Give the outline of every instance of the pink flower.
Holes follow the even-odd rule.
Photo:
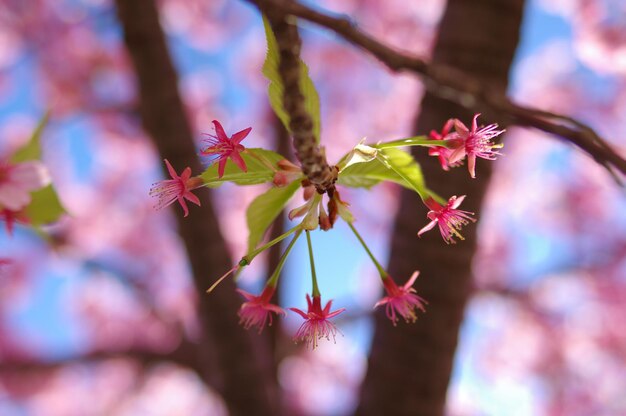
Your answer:
[[[270,286],[266,286],[260,296],[253,295],[241,289],[236,290],[245,297],[246,301],[241,306],[238,313],[240,318],[240,324],[243,324],[244,328],[248,329],[254,326],[258,326],[260,334],[266,323],[271,327],[273,320],[272,313],[286,315],[286,312],[280,307],[269,303],[275,292],[275,287]]]
[[[468,169],[471,177],[475,178],[475,168],[476,156],[488,160],[495,160],[500,153],[494,149],[502,148],[502,144],[494,144],[491,140],[504,132],[506,130],[498,130],[498,124],[491,124],[485,127],[477,128],[477,119],[481,114],[476,114],[473,119],[470,131],[459,119],[454,119],[454,126],[457,137],[450,140],[461,140],[462,144],[451,153],[448,157],[448,163],[452,165],[459,162],[467,156],[468,162]]]
[[[399,319],[397,314],[401,315],[407,322],[415,322],[417,318],[415,309],[419,309],[423,312],[425,312],[424,304],[427,303],[424,299],[417,295],[415,290],[412,286],[419,275],[419,271],[415,271],[407,282],[403,286],[399,287],[390,276],[382,280],[383,284],[388,295],[375,304],[376,307],[386,304],[386,315],[392,322],[395,327]]]
[[[331,312],[330,311],[332,300],[327,303],[323,310],[321,307],[321,298],[319,295],[312,298],[307,293],[306,297],[308,308],[307,313],[297,308],[291,308],[289,309],[299,314],[305,321],[298,330],[294,338],[295,342],[303,341],[314,350],[317,346],[318,340],[322,338],[328,339],[332,336],[334,341],[338,331],[334,324],[327,320],[343,312],[344,308]]]
[[[176,172],[167,159],[165,159],[165,164],[172,179],[160,181],[154,184],[149,193],[152,196],[156,196],[159,198],[155,209],[160,209],[170,205],[177,200],[184,210],[184,216],[187,217],[189,212],[185,199],[199,206],[201,205],[199,198],[190,191],[203,185],[202,179],[198,177],[191,177],[191,171],[190,166],[184,169],[180,176]]]
[[[452,167],[456,167],[462,165],[462,160],[457,161],[454,163],[450,163],[449,159],[454,150],[444,146],[433,146],[429,148],[429,156],[437,156],[442,167],[446,172]],[[457,133],[449,133],[454,123],[454,119],[449,119],[444,125],[440,133],[432,129],[428,137],[433,140],[447,140],[454,139]]]
[[[37,161],[29,161],[15,164],[5,162],[0,164],[0,207],[13,211],[17,211],[23,208],[29,204],[31,200],[30,193],[46,186],[50,183],[50,178],[47,170],[41,162]]]
[[[465,225],[467,225],[470,221],[475,222],[476,220],[469,215],[475,215],[470,212],[457,209],[466,197],[464,195],[460,197],[452,196],[448,201],[446,205],[442,206],[433,199],[429,197],[425,202],[426,206],[431,209],[426,216],[432,221],[424,227],[418,233],[418,237],[427,231],[431,230],[437,224],[445,243],[456,243],[454,236],[462,240],[464,239],[458,231]]]
[[[205,141],[211,146],[201,151],[201,155],[208,156],[214,156],[219,160],[218,169],[218,175],[220,179],[224,174],[226,163],[229,157],[242,171],[247,172],[247,167],[243,159],[240,154],[246,148],[239,143],[250,133],[251,127],[245,129],[234,134],[229,138],[226,134],[222,126],[217,120],[213,120],[216,132],[216,136],[207,134],[210,138]]]

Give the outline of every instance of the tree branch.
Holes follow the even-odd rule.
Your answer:
[[[146,366],[152,364],[165,361],[172,362],[196,372],[202,368],[203,364],[199,358],[201,354],[202,345],[184,339],[174,350],[163,352],[135,347],[117,350],[101,349],[89,351],[81,355],[48,361],[31,357],[25,358],[16,358],[5,360],[0,364],[0,376],[6,373],[18,373],[44,371],[48,371],[60,368],[70,364],[95,362],[121,358],[137,361]]]
[[[208,297],[205,292],[210,278],[230,268],[232,264],[207,190],[199,190],[198,195],[202,203],[201,207],[194,207],[188,218],[183,219],[179,209],[177,213],[179,232],[185,245],[193,274],[194,284],[199,295],[199,313],[204,332],[198,358],[203,365],[198,372],[222,394],[231,415],[276,415],[276,401],[274,397],[277,387],[269,373],[270,358],[267,344],[260,336],[253,341],[252,336],[237,324],[237,311],[241,303],[232,280],[224,281],[220,288],[221,293]],[[116,0],[118,14],[124,33],[124,40],[137,75],[140,112],[145,130],[152,139],[162,158],[167,158],[175,168],[180,169],[189,166],[193,172],[200,172],[202,168],[198,159],[193,137],[177,87],[177,77],[159,21],[158,11],[154,0]],[[220,370],[216,381],[213,364]]]
[[[465,305],[471,294],[471,265],[477,242],[477,228],[470,225],[461,231],[466,240],[456,244],[446,245],[435,230],[417,239],[415,233],[426,221],[426,209],[413,192],[403,189],[391,239],[391,250],[388,270],[398,283],[403,282],[416,268],[422,273],[415,285],[418,294],[429,302],[424,315],[414,323],[392,326],[382,310],[375,314],[375,331],[366,375],[361,392],[361,401],[356,416],[377,416],[382,414],[405,415],[444,415],[448,385],[451,376]],[[433,61],[455,67],[477,80],[490,83],[504,93],[506,89],[510,67],[517,45],[524,4],[524,0],[494,0],[486,1],[448,0],[439,28],[437,40],[433,50]],[[467,196],[461,209],[478,212],[487,187],[494,163],[479,161],[480,180],[473,180],[462,168],[444,172],[437,160],[413,148],[414,155],[420,158],[420,164],[429,186],[446,196],[458,194],[459,190]],[[469,119],[472,115],[468,109],[428,92],[422,101],[414,132],[438,130],[452,114],[462,119]]]
[[[305,106],[305,99],[300,88],[300,79],[301,75],[300,58],[301,41],[295,22],[282,13],[273,8],[261,8],[262,12],[266,15],[276,39],[280,55],[278,71],[283,83],[283,102],[284,108],[290,119],[289,126],[293,136],[293,141],[297,157],[301,164],[303,172],[311,182],[322,193],[331,188],[337,179],[337,168],[331,168],[326,159],[325,153],[317,144],[313,129],[313,121]]]
[[[626,175],[626,160],[618,154],[589,126],[569,117],[535,108],[516,104],[499,88],[486,81],[482,81],[463,71],[445,64],[427,62],[421,58],[397,51],[359,30],[349,18],[335,17],[319,12],[299,3],[281,0],[246,0],[265,10],[269,9],[278,10],[283,13],[301,18],[331,30],[349,42],[367,51],[393,71],[409,71],[421,76],[430,92],[444,99],[461,105],[467,108],[487,108],[502,125],[514,124],[519,126],[535,128],[562,138],[576,145],[591,156],[617,178],[616,171]]]

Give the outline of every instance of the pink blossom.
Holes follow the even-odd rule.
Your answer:
[[[222,126],[217,120],[212,120],[215,127],[216,135],[205,134],[211,138],[205,140],[209,145],[209,147],[201,151],[201,155],[208,156],[215,156],[218,161],[218,175],[220,179],[224,174],[226,163],[229,157],[242,171],[247,172],[247,167],[243,159],[240,154],[246,148],[239,143],[250,133],[251,127],[247,128],[236,133],[229,138],[226,134]]]
[[[345,308],[330,312],[332,301],[327,302],[323,310],[321,307],[321,298],[319,295],[312,298],[307,293],[306,297],[308,308],[307,313],[297,308],[291,308],[289,309],[299,314],[305,321],[300,327],[294,337],[295,342],[303,341],[314,350],[317,346],[318,340],[322,338],[328,339],[332,336],[334,341],[338,331],[335,325],[327,320],[343,312]]]
[[[272,313],[286,315],[286,312],[280,307],[269,303],[275,292],[275,287],[270,286],[266,286],[260,295],[256,296],[240,289],[236,290],[247,300],[241,306],[238,313],[240,318],[240,324],[243,324],[244,328],[248,329],[254,326],[258,326],[260,334],[266,324],[271,327],[273,320]]]
[[[431,209],[426,216],[432,221],[424,227],[418,233],[418,237],[427,231],[431,230],[437,224],[445,243],[455,243],[454,236],[462,240],[464,239],[458,231],[465,225],[467,225],[470,221],[475,222],[476,220],[470,216],[474,213],[457,209],[466,197],[464,195],[460,197],[452,196],[444,207],[430,197],[425,201],[426,206]]]
[[[488,160],[495,160],[500,153],[494,149],[502,148],[502,144],[495,144],[491,140],[501,134],[506,130],[498,130],[498,124],[491,124],[487,126],[478,128],[477,125],[477,119],[481,114],[475,114],[470,131],[460,120],[454,118],[454,126],[457,137],[449,139],[462,141],[447,158],[447,162],[451,165],[458,163],[467,156],[468,162],[468,169],[471,177],[475,179],[475,168],[476,156]]]
[[[399,319],[397,314],[401,315],[407,322],[415,322],[417,318],[415,309],[419,309],[423,312],[425,312],[424,304],[427,303],[424,299],[417,295],[415,289],[412,287],[420,272],[415,271],[406,283],[399,288],[392,278],[388,276],[383,280],[383,284],[388,296],[386,296],[375,304],[376,307],[386,304],[386,316],[391,320],[395,327]]]
[[[50,178],[46,168],[40,161],[28,161],[21,163],[13,164],[8,162],[0,163],[0,206],[11,211],[17,211],[23,208],[29,204],[31,200],[30,193],[44,187],[50,183]]]
[[[190,191],[203,185],[202,179],[198,177],[191,177],[191,171],[190,166],[184,169],[180,176],[176,172],[167,159],[165,159],[165,164],[172,179],[160,181],[154,184],[150,191],[150,195],[158,197],[156,209],[160,209],[170,205],[177,200],[184,210],[184,216],[187,217],[189,212],[185,199],[199,206],[201,205],[197,196]]]
[[[454,163],[450,163],[449,159],[454,150],[444,146],[433,146],[429,148],[429,156],[437,156],[442,167],[446,172],[452,167],[456,167],[462,165],[462,160],[457,161]],[[449,133],[454,123],[454,119],[449,119],[444,125],[440,133],[432,129],[428,137],[433,140],[447,140],[454,139],[457,133]]]

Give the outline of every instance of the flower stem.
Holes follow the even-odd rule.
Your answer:
[[[311,266],[312,282],[312,297],[320,296],[320,293],[317,281],[314,262],[312,246],[310,235],[310,231],[306,230],[306,234],[310,261]]]
[[[249,253],[243,257],[239,263],[241,267],[249,265],[256,256],[262,252],[283,240],[296,231],[301,229],[301,225],[299,224],[292,228],[283,234],[279,236]]]
[[[241,266],[237,264],[223,275],[207,289],[206,293],[210,293],[227,277],[234,272],[240,270]]]
[[[277,282],[283,267],[286,260],[289,255],[292,248],[302,233],[302,229],[299,229],[294,236],[279,260],[276,268],[266,285],[272,287],[276,287]]]
[[[361,244],[376,267],[380,275],[381,279],[385,279],[388,278],[388,274],[385,270],[372,254],[365,242],[351,222],[347,223]]]
[[[302,229],[300,224],[291,229],[262,246],[244,256],[235,266],[219,278],[207,291],[207,294],[214,290],[217,285],[223,281],[227,277],[234,272],[235,274],[235,280],[244,267],[250,264],[255,257],[262,252],[267,249],[278,243],[293,233],[298,231],[298,235],[301,233]],[[288,252],[293,243],[298,236],[297,235],[288,248]],[[282,268],[282,264],[280,262],[278,266]],[[285,262],[281,257],[281,262]]]
[[[435,146],[447,147],[451,145],[450,141],[442,140],[434,140],[426,138],[426,136],[417,136],[413,137],[387,142],[378,143],[370,146],[378,149],[382,149],[399,147],[404,146],[424,146],[428,147]]]

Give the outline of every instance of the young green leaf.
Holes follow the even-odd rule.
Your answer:
[[[441,146],[446,147],[450,146],[454,142],[447,140],[434,140],[430,139],[426,136],[417,136],[413,137],[386,142],[381,142],[370,145],[373,147],[379,149],[385,149],[401,147],[408,146],[423,146],[427,147],[436,146]]]
[[[251,185],[269,182],[273,180],[275,172],[278,170],[277,166],[277,162],[285,158],[281,155],[275,152],[259,148],[248,148],[240,154],[245,161],[248,171],[243,173],[234,163],[227,163],[224,174],[221,179],[218,176],[218,167],[216,163],[208,167],[201,175],[201,177],[207,186],[213,188],[218,187],[226,182],[232,182],[239,185]]]
[[[300,181],[295,181],[284,187],[273,187],[264,193],[255,198],[249,206],[246,214],[248,227],[249,231],[248,248],[247,252],[249,253],[253,251],[262,239],[266,231],[282,210],[288,201],[300,186]]]
[[[31,225],[38,226],[48,224],[57,221],[61,215],[65,213],[65,211],[59,200],[57,195],[52,185],[50,185],[40,190],[36,191],[31,194],[32,199],[30,204],[25,209],[26,215]]]
[[[11,162],[15,163],[19,163],[30,160],[41,160],[41,145],[40,140],[42,132],[49,119],[48,113],[46,113],[40,120],[37,126],[27,144],[16,152],[11,158]]]
[[[263,17],[265,31],[268,49],[262,71],[265,76],[270,82],[268,89],[268,95],[271,107],[279,118],[287,130],[290,131],[289,120],[289,115],[285,112],[283,104],[283,95],[284,87],[278,69],[280,58],[280,53],[276,39],[267,19]],[[305,99],[305,107],[312,119],[313,123],[313,132],[316,140],[319,144],[320,132],[320,111],[319,96],[310,77],[307,65],[300,59],[300,89]]]
[[[341,170],[343,170],[350,166],[354,165],[354,164],[370,162],[376,158],[378,150],[376,148],[363,144],[364,138],[360,143],[355,146],[350,152],[340,159],[336,166]]]
[[[385,180],[392,181],[417,192],[421,195],[426,195],[428,192],[426,188],[421,170],[419,165],[409,153],[395,148],[380,149],[377,154],[377,158],[368,162],[350,165],[339,173],[338,184],[353,187],[362,187],[369,188]]]
[[[65,211],[52,185],[31,193],[31,203],[25,208],[25,214],[31,225],[36,227],[57,221]],[[18,150],[11,158],[11,163],[20,163],[28,161],[41,159],[41,137],[43,130],[47,123],[50,115],[47,112],[41,119],[26,145]]]

